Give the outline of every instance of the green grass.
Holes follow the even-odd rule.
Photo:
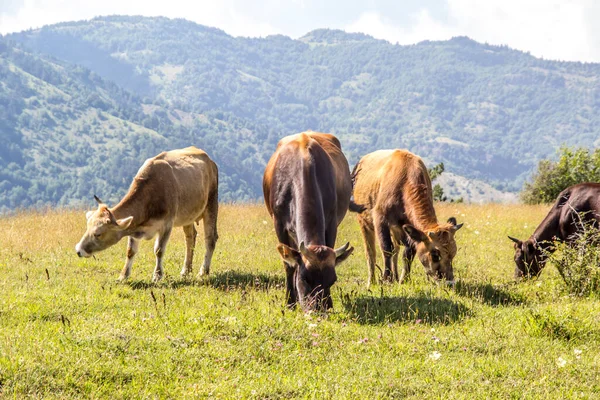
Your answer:
[[[421,264],[414,262],[412,280],[406,285],[388,284],[366,288],[366,264],[359,229],[352,215],[345,220],[338,235],[339,244],[349,240],[357,250],[339,269],[334,292],[334,310],[325,315],[286,310],[284,306],[283,269],[275,248],[276,242],[271,222],[262,206],[222,206],[219,224],[220,236],[210,278],[184,280],[179,277],[184,251],[183,235],[178,229],[169,243],[165,265],[166,279],[155,286],[150,281],[154,261],[151,242],[143,243],[128,284],[115,283],[124,259],[125,241],[91,259],[78,259],[73,248],[86,227],[83,212],[49,211],[45,213],[26,213],[0,220],[0,397],[75,398],[393,398],[596,398],[600,393],[600,309],[597,298],[579,298],[566,295],[554,267],[547,267],[540,279],[521,283],[513,282],[512,246],[506,235],[526,238],[545,215],[547,207],[438,205],[440,220],[454,215],[466,226],[457,233],[459,251],[455,261],[455,274],[460,281],[455,288],[439,287],[426,282]],[[194,274],[199,266],[204,244],[199,241]]]

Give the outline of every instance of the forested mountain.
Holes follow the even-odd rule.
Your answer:
[[[539,159],[554,155],[560,145],[600,146],[600,65],[542,60],[503,46],[489,46],[461,37],[441,42],[426,42],[404,47],[363,35],[327,30],[314,31],[297,40],[282,36],[259,38],[233,38],[222,31],[186,21],[157,18],[115,16],[77,22],[63,23],[8,36],[36,56],[25,56],[45,67],[63,71],[67,83],[55,84],[25,69],[11,74],[37,78],[90,106],[92,117],[74,116],[47,111],[61,129],[39,122],[35,130],[17,119],[10,126],[20,149],[30,148],[31,138],[60,137],[66,142],[73,138],[87,150],[67,151],[86,162],[74,163],[78,175],[87,170],[86,180],[101,179],[92,173],[102,166],[105,176],[131,177],[131,168],[107,167],[83,136],[120,143],[140,136],[147,145],[131,156],[131,162],[156,150],[175,147],[188,140],[211,151],[218,148],[229,153],[222,164],[222,179],[231,179],[221,190],[230,199],[256,198],[260,197],[260,174],[279,137],[289,133],[312,129],[336,133],[352,163],[365,153],[381,148],[405,147],[423,156],[429,164],[444,162],[447,171],[472,179],[482,180],[502,190],[518,190]],[[19,111],[19,115],[41,115],[46,107],[52,109],[51,90],[35,91],[40,105],[2,83],[0,94],[37,111]],[[63,202],[88,196],[95,183],[75,192],[67,174],[60,197],[47,195],[48,200]],[[114,129],[103,132],[108,123],[96,117],[96,131],[81,128],[83,121],[93,120],[94,111],[110,116]],[[83,91],[63,88],[82,78],[76,74],[92,76],[95,83]],[[4,75],[15,58],[25,50],[12,50],[1,66]],[[87,101],[93,94],[114,107],[106,110]],[[61,104],[70,110],[80,103],[65,100]],[[130,130],[123,129],[118,120],[126,121]]]
[[[221,166],[221,199],[226,200],[254,200],[258,195],[255,182],[260,181],[269,132],[264,129],[256,129],[245,121],[220,113],[201,114],[186,112],[156,101],[152,103],[142,101],[135,95],[104,79],[87,69],[44,56],[35,56],[0,38],[0,194],[0,211],[20,207],[40,206],[48,204],[72,205],[91,200],[93,193],[114,201],[122,196],[143,160],[164,150],[193,144],[206,149]]]

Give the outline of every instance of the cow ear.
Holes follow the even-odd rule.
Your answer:
[[[340,264],[344,261],[351,255],[354,250],[354,248],[350,246],[349,242],[343,246],[335,250],[336,256],[336,266]]]
[[[280,243],[277,247],[278,252],[279,252],[282,259],[285,263],[294,268],[298,267],[298,259],[301,258],[299,252],[284,244]]]
[[[406,224],[402,227],[404,231],[413,241],[417,242],[423,242],[427,240],[427,238],[425,234],[421,231],[413,226],[409,224]]]
[[[90,218],[94,213],[94,211],[87,211],[86,214],[86,220],[89,220]]]
[[[116,224],[120,230],[126,230],[130,226],[133,219],[133,215],[122,219],[116,220]]]

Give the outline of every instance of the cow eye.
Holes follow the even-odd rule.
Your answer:
[[[439,251],[435,250],[434,249],[431,253],[432,261],[435,262],[439,262],[441,258]]]
[[[96,238],[96,239],[100,238],[101,234],[100,233],[96,233],[95,235],[94,233],[94,238]]]

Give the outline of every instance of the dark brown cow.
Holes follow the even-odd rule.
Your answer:
[[[553,251],[552,242],[556,240],[569,243],[582,226],[579,215],[583,215],[583,220],[589,222],[600,223],[600,183],[582,183],[570,187],[561,192],[548,214],[534,232],[529,239],[522,241],[509,236],[514,243],[515,253],[514,259],[516,264],[515,273],[515,278],[537,276],[546,264],[548,254]]]
[[[353,250],[349,243],[334,251],[338,226],[344,217],[350,204],[352,186],[348,164],[337,138],[333,135],[313,132],[305,132],[283,138],[278,145],[266,168],[263,181],[263,190],[266,207],[273,220],[277,237],[279,241],[278,250],[283,261],[286,272],[286,293],[288,305],[292,306],[299,302],[304,309],[323,308],[333,307],[329,289],[337,279],[335,267],[347,258]]]
[[[197,233],[194,224],[203,220],[206,251],[203,264],[199,275],[208,274],[217,239],[218,187],[218,168],[205,152],[193,146],[184,149],[168,151],[146,160],[136,175],[125,197],[115,207],[110,208],[97,198],[98,209],[87,213],[87,230],[75,248],[79,257],[88,257],[115,244],[124,237],[128,237],[126,262],[118,280],[124,280],[129,277],[134,257],[137,252],[140,239],[149,240],[156,236],[155,248],[156,264],[152,281],[159,281],[163,275],[163,256],[173,227],[183,226],[186,239],[186,255],[181,275],[185,276],[192,271],[192,262]]]
[[[364,211],[358,214],[358,219],[364,239],[369,270],[368,281],[369,286],[374,277],[376,255],[375,240],[377,236],[384,258],[385,268],[383,280],[398,280],[398,271],[397,267],[399,244],[405,245],[403,260],[404,266],[399,282],[403,282],[409,277],[411,264],[416,254],[425,268],[427,275],[437,280],[444,278],[450,282],[454,280],[452,262],[457,250],[453,234],[463,226],[457,224],[455,218],[450,218],[446,224],[439,224],[434,210],[431,181],[424,163],[419,157],[405,150],[380,150],[364,156],[356,166],[352,174],[354,186],[354,202],[365,207]]]

